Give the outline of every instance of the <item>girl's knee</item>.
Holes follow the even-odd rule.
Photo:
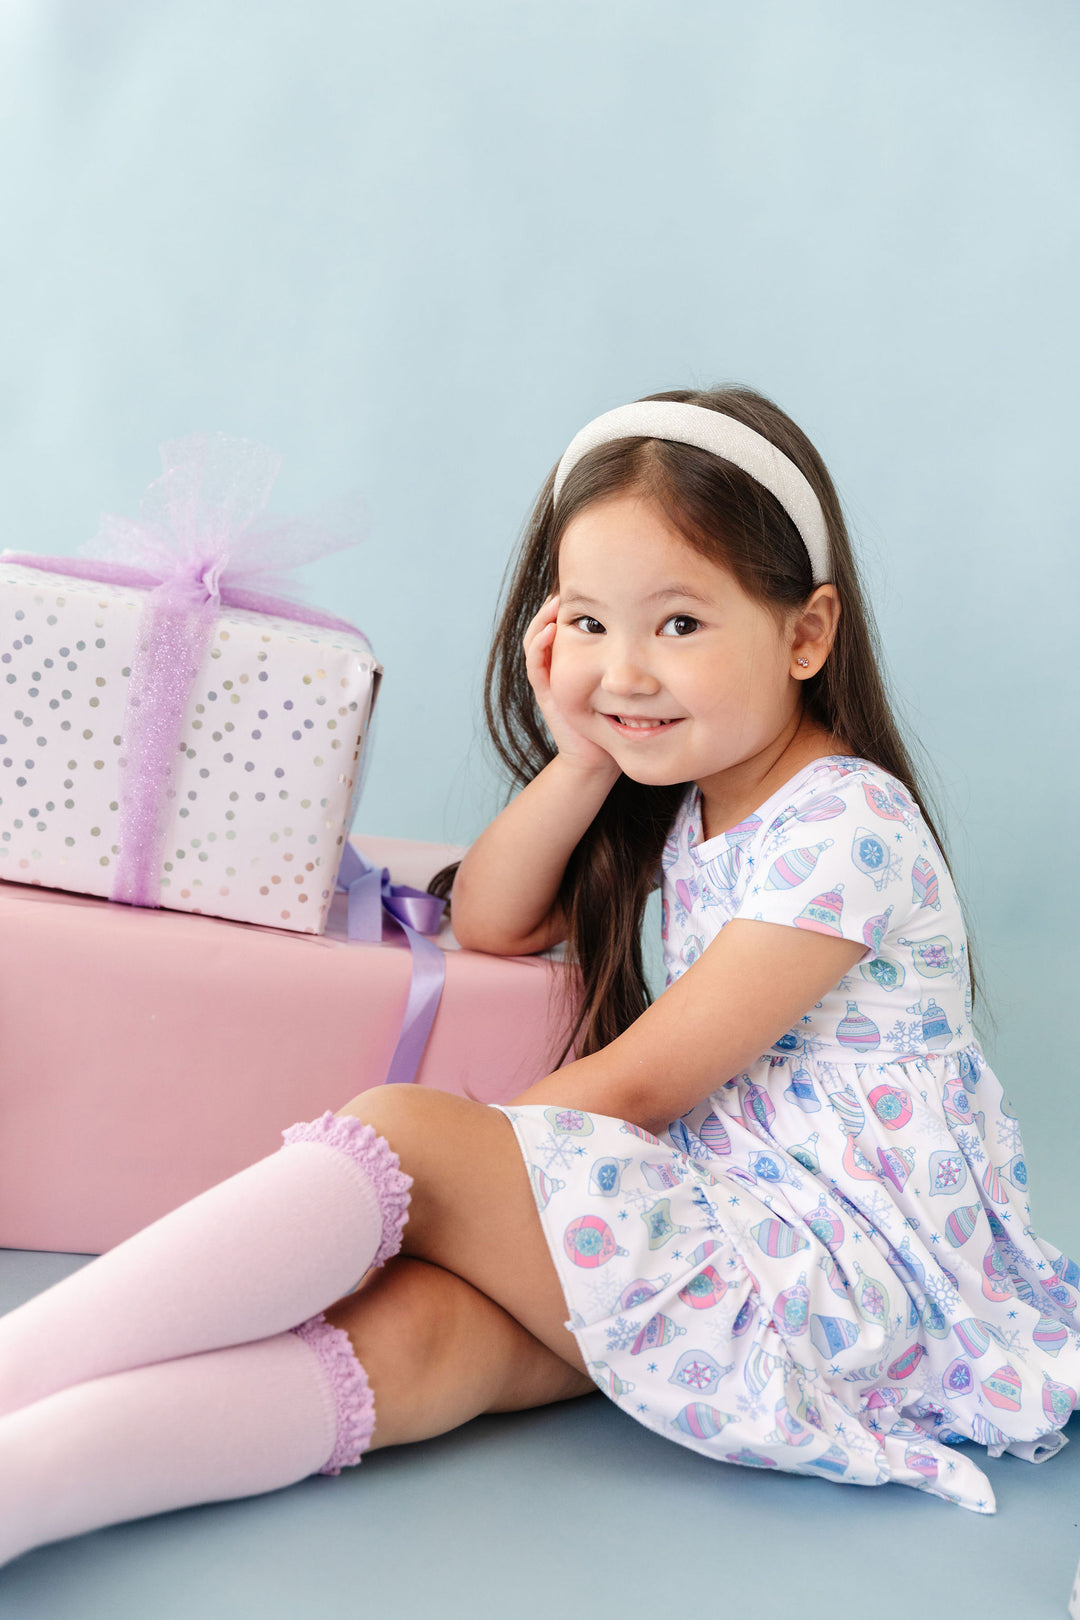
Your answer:
[[[448,1144],[453,1141],[459,1151],[467,1152],[476,1132],[485,1122],[476,1116],[490,1115],[494,1111],[457,1095],[411,1084],[385,1084],[360,1093],[338,1112],[353,1115],[372,1127],[398,1155],[402,1170],[425,1182],[433,1174],[437,1174]],[[413,1203],[421,1188],[413,1186]]]
[[[352,1115],[371,1125],[392,1142],[390,1134],[394,1127],[406,1128],[417,1119],[428,1120],[446,1111],[446,1105],[457,1103],[469,1106],[464,1100],[432,1088],[408,1084],[394,1083],[380,1085],[359,1093],[338,1111],[338,1115]]]

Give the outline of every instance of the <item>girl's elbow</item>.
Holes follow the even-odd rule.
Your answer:
[[[523,937],[509,934],[481,916],[466,912],[462,918],[454,911],[451,919],[455,939],[462,949],[501,956],[529,955],[546,948],[544,942],[537,943],[535,939],[536,931],[531,935]]]

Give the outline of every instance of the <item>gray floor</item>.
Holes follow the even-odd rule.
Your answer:
[[[239,1620],[387,1612],[397,1620],[494,1620],[652,1620],[679,1610],[718,1618],[751,1613],[759,1620],[871,1614],[878,1620],[911,1620],[921,1607],[952,1620],[1062,1620],[1080,1546],[1080,1413],[1070,1425],[1074,1443],[1048,1464],[1037,1468],[1008,1457],[986,1464],[999,1504],[996,1517],[980,1517],[902,1488],[862,1489],[714,1464],[642,1429],[598,1395],[536,1412],[481,1419],[441,1439],[378,1454],[337,1478],[317,1477],[271,1495],[164,1515],[36,1550],[0,1570],[0,1615],[9,1620]],[[80,1257],[0,1250],[0,1311],[10,1308],[81,1264]]]

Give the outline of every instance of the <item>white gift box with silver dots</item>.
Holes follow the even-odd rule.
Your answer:
[[[359,787],[363,751],[381,668],[362,636],[223,607],[188,704],[162,862],[161,905],[313,934],[322,932]],[[145,591],[48,573],[0,559],[0,879],[108,897],[119,851],[121,735],[131,663]]]

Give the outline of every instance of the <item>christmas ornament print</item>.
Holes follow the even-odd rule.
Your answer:
[[[683,1178],[671,1164],[663,1161],[645,1161],[642,1165],[642,1173],[648,1185],[655,1190],[660,1191],[670,1189],[678,1185]]]
[[[827,839],[821,843],[804,848],[793,849],[775,860],[770,868],[765,885],[766,889],[788,889],[802,884],[813,872],[821,854],[832,846],[832,839]]]
[[[806,1272],[799,1275],[799,1280],[777,1295],[774,1314],[781,1331],[788,1337],[797,1337],[806,1331],[809,1321],[810,1293],[806,1286]]]
[[[843,906],[843,885],[814,896],[797,914],[793,920],[796,926],[807,930],[837,937],[844,937],[840,925]]]
[[[670,1199],[660,1199],[649,1209],[641,1212],[641,1219],[645,1223],[648,1233],[648,1245],[651,1250],[659,1249],[675,1235],[686,1233],[691,1228],[673,1222],[670,1217]]]
[[[677,1297],[692,1309],[697,1310],[710,1309],[719,1304],[727,1290],[728,1285],[713,1266],[708,1265],[679,1290]]]
[[[544,1210],[554,1193],[563,1189],[567,1183],[563,1181],[550,1176],[541,1168],[533,1163],[528,1166],[535,1197],[540,1211]]]
[[[960,1191],[967,1181],[967,1167],[962,1153],[957,1149],[939,1149],[930,1154],[928,1163],[929,1177],[929,1189],[932,1196],[943,1195],[952,1195]]]
[[[656,1281],[642,1278],[637,1279],[626,1287],[620,1296],[619,1303],[623,1311],[632,1310],[657,1294],[671,1278],[666,1276]]]
[[[661,1312],[657,1312],[647,1323],[634,1340],[629,1352],[633,1355],[639,1355],[645,1350],[652,1350],[666,1345],[679,1336],[685,1334],[686,1329]]]
[[[913,940],[902,937],[897,942],[910,950],[915,971],[923,978],[934,979],[953,974],[956,970],[952,942],[945,934],[938,934],[922,941]]]
[[[985,1513],[994,1496],[971,1454],[942,1443],[958,1436],[995,1449],[1037,1436],[1046,1451],[1074,1408],[1080,1381],[1080,1267],[1037,1237],[1027,1205],[1028,1172],[1019,1125],[971,1033],[964,928],[948,872],[910,795],[864,761],[816,761],[746,822],[701,846],[700,795],[690,789],[664,849],[662,899],[669,909],[664,958],[670,983],[686,971],[685,955],[705,949],[729,918],[742,917],[802,928],[820,900],[819,920],[864,947],[868,955],[761,1056],[734,1075],[717,1073],[711,1094],[655,1134],[633,1123],[573,1109],[509,1108],[584,1362],[597,1385],[633,1419],[706,1456],[848,1483],[899,1482]]]
[[[891,1131],[903,1129],[912,1117],[912,1101],[909,1093],[902,1088],[887,1084],[881,1084],[870,1091],[868,1098],[870,1105],[881,1124]]]
[[[810,823],[831,820],[844,813],[846,808],[844,800],[834,794],[821,794],[809,799],[796,813],[796,819],[804,823]]]
[[[752,1235],[762,1252],[772,1257],[785,1257],[808,1247],[807,1242],[792,1225],[774,1218],[767,1218],[752,1229]]]
[[[805,1222],[810,1231],[832,1252],[838,1251],[845,1241],[845,1229],[839,1215],[823,1191],[817,1205],[805,1218]]]
[[[919,856],[912,866],[912,884],[913,896],[919,905],[936,910],[941,910],[937,876],[934,870],[924,856]]]
[[[889,927],[889,921],[894,908],[890,905],[884,912],[872,917],[863,925],[862,936],[865,944],[876,956],[880,952]]]
[[[867,782],[862,785],[868,808],[881,819],[895,821],[904,821],[904,813],[888,790],[872,782]]]
[[[698,1134],[700,1139],[711,1155],[728,1155],[732,1150],[727,1130],[719,1116],[711,1111],[702,1122]]]
[[[565,1229],[563,1241],[565,1250],[575,1265],[585,1268],[594,1268],[605,1264],[616,1255],[626,1255],[628,1251],[619,1247],[611,1229],[599,1216],[588,1214],[576,1218]]]
[[[860,964],[860,973],[862,977],[876,984],[885,991],[893,991],[902,987],[905,981],[906,974],[903,964],[889,957],[879,955],[870,961]]]
[[[570,1136],[581,1137],[589,1136],[593,1133],[594,1127],[591,1117],[579,1110],[554,1108],[544,1109],[544,1117],[553,1133]]]
[[[963,1246],[976,1229],[981,1208],[981,1204],[975,1203],[954,1208],[945,1219],[944,1226],[945,1234],[949,1243],[955,1248]]]
[[[828,1098],[830,1105],[838,1117],[842,1128],[846,1133],[857,1135],[862,1131],[865,1121],[865,1113],[862,1105],[851,1085],[833,1089]]]
[[[628,1157],[607,1156],[594,1161],[589,1177],[589,1191],[597,1195],[608,1198],[617,1197],[620,1189],[620,1181],[624,1170],[633,1161]]]
[[[820,1156],[817,1149],[820,1134],[815,1130],[805,1142],[794,1144],[789,1148],[790,1155],[816,1178],[820,1173]]]
[[[721,1367],[715,1359],[705,1351],[690,1349],[680,1356],[668,1381],[684,1389],[702,1394],[711,1394],[718,1386],[722,1373]]]
[[[1021,1387],[1019,1375],[1013,1367],[1006,1363],[999,1367],[980,1383],[983,1392],[989,1402],[997,1408],[1015,1412],[1020,1410],[1021,1400]]]
[[[898,1192],[902,1192],[911,1174],[915,1160],[915,1149],[911,1147],[895,1147],[877,1148],[877,1157],[884,1176],[891,1182]]]
[[[892,878],[892,863],[887,845],[880,836],[866,828],[857,828],[853,838],[851,848],[851,858],[856,870],[871,878],[877,891],[883,890]]]
[[[814,1113],[819,1111],[821,1107],[810,1073],[804,1067],[799,1067],[794,1072],[783,1094],[787,1099],[806,1113]]]
[[[944,1011],[933,998],[922,1007],[922,1030],[924,1042],[928,1050],[945,1047],[949,1044],[952,1034],[952,1030]]]
[[[872,1050],[880,1044],[880,1032],[876,1024],[866,1014],[861,1012],[857,1001],[848,1001],[845,1017],[837,1024],[836,1037],[839,1044],[861,1053]]]
[[[1067,1341],[1067,1329],[1056,1319],[1041,1315],[1032,1333],[1033,1343],[1049,1355],[1056,1357]]]
[[[726,1425],[735,1420],[730,1416],[703,1402],[694,1402],[682,1407],[674,1421],[675,1426],[685,1434],[703,1441],[711,1440],[721,1433]]]

